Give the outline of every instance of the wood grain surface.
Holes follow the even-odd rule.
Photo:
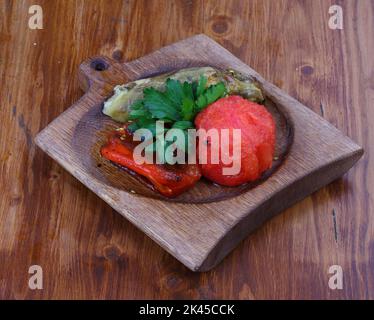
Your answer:
[[[229,1],[38,1],[44,11],[44,30],[28,30],[28,8],[33,1],[2,1],[0,5],[1,23],[0,36],[2,48],[0,53],[2,121],[0,147],[0,297],[5,299],[72,298],[233,298],[248,299],[285,298],[374,299],[374,292],[373,159],[370,143],[374,137],[372,104],[374,97],[373,55],[374,51],[374,5],[370,0],[350,1]],[[111,56],[121,62],[132,60],[170,43],[203,32],[216,40],[268,79],[321,115],[365,148],[366,153],[356,167],[346,175],[273,219],[243,242],[224,262],[211,272],[200,274],[192,273],[124,219],[36,147],[32,139],[38,132],[82,95],[75,74],[81,61],[98,54]],[[34,264],[42,265],[44,273],[44,290],[29,290],[27,269]],[[344,30],[328,29],[328,7],[335,3],[341,4],[344,14]],[[341,265],[344,273],[343,290],[331,290],[328,286],[328,267],[336,264]]]
[[[35,137],[37,145],[86,186],[193,271],[207,271],[216,266],[240,241],[270,218],[341,176],[362,156],[364,150],[323,118],[266,80],[220,45],[205,35],[201,34],[174,43],[130,62],[119,63],[105,56],[86,59],[79,67],[80,86],[86,89],[85,95],[54,120]],[[106,143],[108,132],[119,126],[101,113],[103,102],[113,93],[113,86],[188,66],[209,65],[223,70],[234,69],[258,82],[266,99],[265,105],[270,112],[270,100],[274,106],[272,112],[276,125],[276,148],[274,156],[278,158],[256,183],[233,188],[225,188],[201,180],[191,189],[173,199],[160,198],[141,183],[134,181],[134,176],[121,171],[101,158],[99,148]]]

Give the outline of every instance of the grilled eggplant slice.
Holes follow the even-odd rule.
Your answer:
[[[196,67],[192,68],[182,69],[176,72],[168,73],[153,77],[139,80],[122,85],[119,85],[114,88],[114,94],[105,102],[102,110],[104,114],[119,122],[123,123],[127,121],[130,108],[133,102],[143,98],[143,90],[148,87],[152,87],[161,91],[165,86],[166,80],[169,78],[183,82],[191,82],[198,81],[202,74],[208,79],[207,86],[215,84],[222,81],[226,87],[228,95],[238,94],[249,100],[256,102],[263,102],[264,98],[261,90],[258,84],[252,78],[241,75],[238,71],[228,70],[223,71],[210,67]]]

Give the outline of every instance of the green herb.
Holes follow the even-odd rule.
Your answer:
[[[191,128],[194,128],[194,126],[192,122],[190,121],[179,121],[175,122],[172,126],[172,128],[175,128],[183,130]]]
[[[202,110],[208,105],[212,103],[217,100],[224,95],[226,90],[225,85],[221,82],[219,83],[211,86],[206,90],[199,96],[198,97],[196,101],[196,108],[198,112]]]
[[[187,142],[188,140],[187,129],[194,128],[193,121],[197,114],[210,104],[226,95],[226,89],[223,81],[207,87],[208,80],[205,76],[201,75],[198,81],[190,83],[186,82],[181,83],[180,81],[168,78],[166,82],[165,90],[161,91],[151,87],[144,89],[144,98],[133,103],[130,108],[129,118],[132,122],[127,127],[132,131],[142,128],[149,129],[155,137],[155,121],[163,121],[168,124],[168,128],[166,128],[164,133],[166,134],[167,130],[171,128],[175,128],[183,130]],[[172,142],[167,142],[163,147],[169,146]],[[158,154],[164,152],[164,150],[156,150]],[[184,143],[183,152],[187,147],[187,143]]]
[[[199,96],[203,94],[206,88],[207,80],[207,78],[203,76],[201,76],[198,83],[196,90],[196,96]]]

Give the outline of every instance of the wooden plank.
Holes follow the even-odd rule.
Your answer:
[[[267,81],[227,51],[205,35],[198,35],[165,47],[153,53],[123,65],[114,62],[104,57],[89,59],[81,65],[81,81],[86,76],[83,87],[88,88],[86,95],[45,128],[36,138],[37,145],[45,151],[84,184],[193,271],[206,271],[212,268],[252,231],[279,212],[345,173],[362,156],[363,150],[326,121]],[[210,65],[222,69],[232,68],[256,79],[262,86],[265,96],[275,102],[280,111],[289,117],[294,127],[294,140],[286,159],[270,177],[255,188],[238,195],[233,195],[222,201],[207,202],[210,198],[210,192],[202,195],[199,190],[203,185],[195,187],[198,191],[182,202],[169,202],[151,197],[141,197],[132,193],[134,187],[130,186],[130,190],[112,183],[118,176],[118,170],[110,173],[111,179],[103,175],[103,168],[97,168],[97,161],[91,161],[99,151],[92,153],[93,146],[97,144],[96,140],[85,137],[98,137],[98,131],[103,130],[106,119],[100,112],[100,106],[113,89],[114,85],[138,79],[177,68],[199,65]],[[124,185],[136,185],[130,175],[125,174],[120,178],[125,180]],[[86,116],[93,110],[95,116]],[[200,201],[195,204],[191,202],[196,198]],[[215,192],[221,192],[211,185]],[[97,64],[102,66],[96,71]],[[283,133],[286,137],[292,133]]]
[[[0,5],[2,49],[0,55],[1,99],[0,180],[1,184],[0,213],[0,297],[5,298],[254,298],[373,298],[374,270],[372,260],[374,229],[370,214],[373,210],[372,192],[373,186],[371,142],[374,138],[372,126],[373,113],[371,108],[373,80],[373,5],[370,0],[339,1],[344,11],[344,31],[335,31],[328,28],[328,8],[331,3],[322,0],[294,1],[178,1],[169,8],[160,10],[160,1],[92,1],[78,2],[62,1],[39,1],[44,10],[45,29],[37,31],[27,30],[27,10],[32,1],[2,1]],[[319,191],[272,220],[253,234],[219,266],[211,272],[200,274],[191,273],[89,191],[40,151],[36,150],[32,140],[36,133],[81,96],[75,75],[80,62],[90,56],[99,54],[111,56],[117,48],[124,52],[115,54],[124,61],[130,61],[165,45],[203,31],[223,45],[269,80],[317,112],[323,112],[325,118],[365,148],[364,158],[347,175]],[[45,273],[44,290],[32,292],[27,286],[27,268],[34,263],[42,265]],[[327,285],[328,267],[333,264],[341,265],[344,272],[344,290],[330,290]],[[223,26],[213,27],[218,15],[229,21],[227,31]],[[157,20],[150,29],[142,17],[150,17]],[[335,238],[333,209],[336,217],[337,242]]]

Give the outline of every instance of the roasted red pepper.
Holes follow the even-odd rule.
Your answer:
[[[193,186],[201,177],[201,173],[199,165],[195,164],[181,164],[170,166],[172,165],[154,164],[137,164],[133,158],[133,147],[132,145],[121,140],[118,134],[114,133],[108,138],[108,143],[101,148],[101,155],[105,158],[115,163],[125,167],[148,179],[153,185],[155,189],[165,196],[170,197],[175,197]]]

